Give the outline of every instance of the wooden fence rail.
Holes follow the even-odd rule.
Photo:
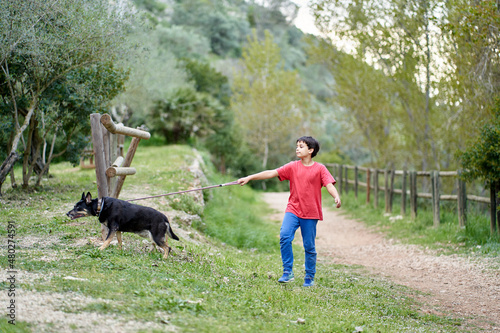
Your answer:
[[[500,221],[497,221],[496,214],[495,194],[495,190],[492,186],[490,197],[485,197],[468,194],[466,192],[467,187],[465,182],[459,178],[460,171],[430,171],[384,170],[364,167],[347,165],[333,164],[326,163],[325,165],[333,171],[334,176],[337,181],[337,186],[340,193],[344,192],[349,193],[352,184],[356,199],[358,196],[358,188],[362,187],[366,188],[366,203],[370,203],[371,197],[371,193],[373,190],[373,200],[375,208],[379,206],[379,194],[382,190],[384,194],[385,212],[392,213],[394,194],[400,195],[401,205],[401,215],[406,215],[407,201],[409,201],[410,207],[410,213],[413,220],[417,215],[417,198],[431,199],[433,211],[433,220],[434,226],[440,225],[440,201],[456,201],[459,226],[465,226],[467,219],[467,202],[471,201],[489,204],[491,212],[491,221],[490,226],[491,232],[500,231]],[[456,178],[456,194],[441,194],[441,179],[444,177],[451,177]],[[417,177],[425,178],[432,192],[418,192],[417,185]],[[401,177],[401,188],[395,188],[395,176]],[[380,185],[379,180],[381,174],[384,178],[384,186]],[[362,172],[366,174],[365,178],[366,182],[360,180]],[[349,177],[350,170],[353,170],[351,180]]]

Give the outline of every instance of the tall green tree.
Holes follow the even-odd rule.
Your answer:
[[[388,166],[397,158],[408,158],[408,154],[400,154],[405,144],[401,138],[405,135],[391,119],[391,111],[394,111],[392,84],[385,76],[382,70],[378,70],[366,63],[357,59],[353,56],[338,50],[329,43],[323,41],[310,46],[310,50],[312,54],[311,61],[321,64],[335,74],[335,80],[329,88],[337,92],[332,99],[340,109],[338,118],[346,124],[357,129],[356,131],[346,131],[346,140],[354,140],[369,149],[371,157],[371,163]]]
[[[198,138],[203,138],[213,133],[222,127],[222,124],[218,122],[221,118],[221,114],[225,112],[225,108],[220,103],[220,102],[207,93],[197,92],[193,87],[187,87],[172,91],[163,98],[156,101],[151,108],[149,114],[147,124],[154,133],[158,133],[164,136],[168,144],[177,143],[195,143]]]
[[[422,169],[439,168],[449,162],[457,143],[450,141],[450,137],[458,132],[467,135],[466,131],[461,131],[456,122],[457,106],[451,103],[441,92],[444,88],[440,83],[444,73],[445,54],[446,46],[442,44],[443,36],[442,25],[447,19],[448,11],[445,0],[398,0],[389,2],[381,0],[363,0],[348,2],[336,0],[317,0],[312,2],[317,22],[323,32],[330,34],[337,44],[346,46],[343,51],[350,53],[357,61],[367,63],[383,75],[375,86],[372,80],[368,80],[366,88],[388,96],[386,116],[391,125],[388,129],[394,137],[399,137],[400,152],[403,154],[399,159],[407,165]],[[359,98],[359,106],[350,110],[363,119],[366,108],[377,109],[366,105],[371,99],[367,101]],[[338,87],[335,93],[344,94],[342,87]],[[364,130],[358,126],[358,134]],[[413,154],[404,156],[409,150]],[[381,145],[378,150],[383,149]]]
[[[126,83],[125,90],[113,100],[113,104],[128,116],[128,126],[138,126],[146,123],[149,112],[156,102],[178,89],[188,88],[192,86],[183,65],[176,57],[177,48],[191,49],[197,57],[198,47],[188,41],[186,45],[181,46],[174,44],[172,38],[172,30],[160,26],[137,29],[127,36],[127,44],[137,48],[137,52],[123,60],[123,67],[129,68],[129,79]],[[183,36],[189,36],[188,31],[183,31]],[[196,36],[190,36],[191,40],[197,40]],[[208,52],[208,46],[200,48]],[[179,26],[175,31],[182,31]]]
[[[219,100],[221,104],[227,107],[230,103],[230,98],[231,92],[228,78],[208,64],[210,63],[191,59],[183,59],[183,62],[187,71],[189,79],[193,81],[197,91],[208,93],[215,98]]]
[[[496,210],[496,216],[492,214],[491,227],[492,232],[496,230],[500,233],[500,209],[500,179],[500,99],[497,99],[493,111],[493,117],[492,121],[482,126],[479,137],[474,140],[467,148],[464,152],[457,154],[464,170],[462,176],[464,179],[469,180],[479,179],[485,181],[490,190],[493,195],[489,197],[495,201],[491,201],[492,213]]]
[[[493,116],[491,112],[496,98],[500,92],[500,32],[500,6],[497,0],[472,1],[468,0],[455,0],[449,2],[447,9],[449,14],[447,22],[441,26],[444,32],[443,39],[446,43],[444,62],[447,66],[444,68],[445,72],[441,81],[441,88],[440,93],[444,94],[449,105],[456,105],[456,112],[452,118],[457,120],[457,129],[463,129],[467,138],[478,136],[481,128],[480,124],[491,121]],[[457,145],[461,148],[466,147],[463,141]]]
[[[494,116],[491,122],[486,124],[481,127],[481,133],[462,154],[459,154],[462,166],[464,169],[463,178],[469,180],[480,179],[487,182],[488,184],[497,186],[500,192],[500,100],[499,98],[493,111]]]
[[[245,38],[249,31],[249,24],[245,17],[241,16],[243,12],[237,7],[241,4],[237,3],[219,1],[183,0],[174,3],[171,19],[171,24],[185,27],[189,26],[197,33],[208,38],[210,42],[211,51],[215,54],[221,56],[239,57],[241,50],[241,46]]]
[[[71,128],[65,127],[72,121],[80,121],[82,112],[88,116],[89,108],[82,108],[72,102],[79,98],[62,98],[74,95],[82,96],[97,109],[116,93],[115,89],[123,79],[123,72],[112,65],[113,60],[120,56],[124,51],[121,47],[123,39],[128,30],[128,18],[124,7],[115,7],[105,0],[98,0],[90,2],[82,0],[65,0],[43,1],[28,0],[24,1],[0,1],[0,24],[1,38],[0,57],[1,77],[0,88],[2,95],[1,111],[3,116],[11,119],[12,128],[5,146],[7,153],[0,169],[0,188],[18,157],[19,142],[23,142],[23,185],[28,186],[29,176],[41,158],[42,147],[48,138],[53,138],[59,133],[76,133],[77,123]],[[71,135],[65,140],[70,143]],[[108,86],[109,81],[116,83]]]
[[[243,134],[250,147],[262,158],[262,168],[267,167],[270,154],[283,153],[290,149],[290,142],[304,127],[303,119],[307,111],[308,94],[302,89],[297,72],[284,70],[280,54],[280,49],[273,41],[271,34],[266,30],[264,39],[260,42],[255,31],[249,40],[248,45],[243,49],[242,70],[235,74],[233,89],[232,108],[235,112],[237,121],[243,130]]]

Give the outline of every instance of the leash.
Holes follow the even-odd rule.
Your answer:
[[[158,195],[140,198],[125,200],[129,202],[132,201],[144,200],[147,199],[154,198],[179,194],[195,191],[198,191],[212,188],[228,186],[234,185],[238,185],[239,184],[236,180],[232,182],[223,184],[213,185],[205,187],[187,190]]]

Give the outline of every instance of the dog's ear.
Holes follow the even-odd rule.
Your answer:
[[[91,204],[92,200],[92,197],[90,192],[87,192],[87,195],[85,199],[87,204]]]
[[[82,198],[81,199],[82,201],[85,200],[85,194],[86,193],[82,192]]]

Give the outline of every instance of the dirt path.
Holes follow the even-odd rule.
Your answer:
[[[474,260],[470,258],[455,256],[436,255],[417,246],[403,245],[385,238],[383,234],[371,231],[361,223],[350,219],[341,214],[342,210],[336,210],[324,208],[324,220],[318,224],[317,239],[318,259],[325,258],[339,264],[364,266],[370,274],[378,275],[400,284],[427,293],[418,299],[428,307],[422,311],[437,313],[451,313],[454,317],[465,318],[466,328],[472,331],[500,332],[500,272],[493,268],[493,263],[483,260]],[[272,219],[281,220],[287,203],[288,193],[264,193],[264,199],[276,212]]]

